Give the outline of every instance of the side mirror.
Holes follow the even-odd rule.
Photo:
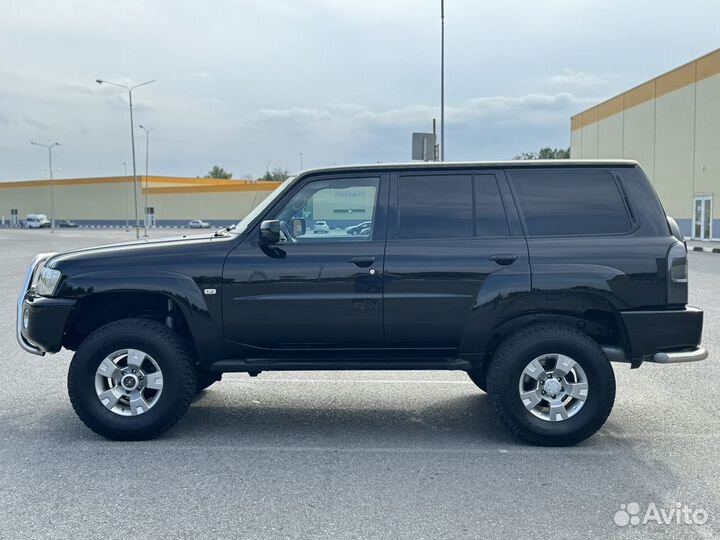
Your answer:
[[[292,233],[294,237],[304,236],[306,233],[306,223],[305,219],[301,218],[295,218],[291,219]]]
[[[260,230],[260,242],[264,244],[276,244],[280,242],[280,236],[281,228],[280,221],[276,220],[266,220],[261,223]]]

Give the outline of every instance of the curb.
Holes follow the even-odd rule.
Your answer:
[[[720,247],[716,248],[705,247],[697,246],[689,246],[690,251],[700,252],[711,253],[716,253],[720,254]]]

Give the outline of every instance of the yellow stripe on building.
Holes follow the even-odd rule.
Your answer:
[[[713,76],[720,74],[720,48],[712,52],[635,87],[600,104],[575,115],[571,119],[571,130],[577,130],[592,124],[610,115],[618,113],[684,87],[698,82]],[[607,112],[604,116],[603,110]]]

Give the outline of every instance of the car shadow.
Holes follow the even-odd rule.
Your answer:
[[[316,400],[308,400],[307,395],[277,393],[248,396],[214,387],[199,394],[183,418],[170,430],[154,441],[121,443],[143,445],[160,449],[164,446],[199,447],[228,447],[254,449],[287,450],[319,449],[356,451],[384,449],[410,451],[437,450],[463,452],[481,449],[495,451],[507,448],[529,448],[527,444],[512,436],[498,419],[488,395],[474,388],[460,395],[430,400],[413,395],[414,399],[407,402],[402,394],[380,401],[361,394],[339,404],[324,393]],[[86,428],[69,407],[27,426],[20,438],[41,439],[45,443],[65,445],[81,442],[118,444],[108,441]],[[583,447],[599,447],[608,442],[607,438],[597,435],[579,445]],[[420,406],[409,406],[418,401]]]
[[[190,441],[212,439],[257,446],[313,446],[358,445],[373,447],[418,445],[443,447],[488,441],[494,441],[505,445],[515,442],[498,420],[487,395],[478,390],[470,394],[443,399],[415,408],[385,402],[377,408],[373,399],[359,400],[350,406],[325,402],[308,404],[306,400],[292,398],[280,400],[273,398],[259,402],[254,400],[223,403],[219,403],[210,389],[199,397],[191,407],[185,417],[165,438]]]
[[[428,447],[460,448],[464,445],[491,444],[522,444],[510,435],[498,420],[487,395],[473,388],[470,393],[432,401],[423,400],[422,406],[412,407],[402,403],[402,396],[380,404],[370,396],[341,404],[324,399],[310,402],[301,396],[272,395],[257,400],[213,388],[200,394],[177,425],[154,441],[134,444],[166,444],[195,446],[280,447],[284,448],[327,447],[370,448],[393,447],[411,448]],[[38,419],[25,429],[23,436],[59,444],[105,440],[85,427],[69,407],[54,411],[51,417]]]

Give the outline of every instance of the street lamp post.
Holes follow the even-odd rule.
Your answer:
[[[127,162],[123,160],[122,164],[124,168],[124,177],[125,179],[123,183],[124,188],[125,200],[126,227],[126,233],[129,229],[129,225],[128,202],[127,187],[125,184],[127,177]]]
[[[148,238],[148,228],[147,224],[148,214],[148,192],[149,156],[149,137],[150,133],[154,129],[149,129],[140,123],[139,127],[145,131],[146,137],[146,151],[145,158],[146,156],[145,179],[145,197],[144,201],[145,209],[145,215],[144,223],[145,227],[144,236]]]
[[[54,233],[55,221],[54,216],[54,185],[53,176],[52,153],[52,149],[57,146],[60,146],[60,143],[56,142],[49,145],[39,143],[31,141],[31,145],[39,146],[48,149],[49,167],[50,193],[50,211],[51,233]]]
[[[304,169],[303,168],[303,153],[301,152],[299,153],[300,163],[300,170]]]
[[[138,205],[137,182],[136,159],[135,153],[134,134],[133,106],[132,97],[132,91],[136,88],[156,82],[155,80],[147,81],[130,87],[128,86],[100,79],[96,79],[97,84],[107,84],[126,89],[128,91],[129,99],[130,120],[131,134],[132,163],[133,165],[133,182],[134,196],[136,227],[136,238],[139,239],[140,235],[139,231],[140,227],[139,222]]]
[[[445,27],[444,4],[444,0],[441,0],[441,100],[440,123],[440,162],[444,161],[445,152],[444,139],[444,87],[445,89],[444,80],[444,34]]]

